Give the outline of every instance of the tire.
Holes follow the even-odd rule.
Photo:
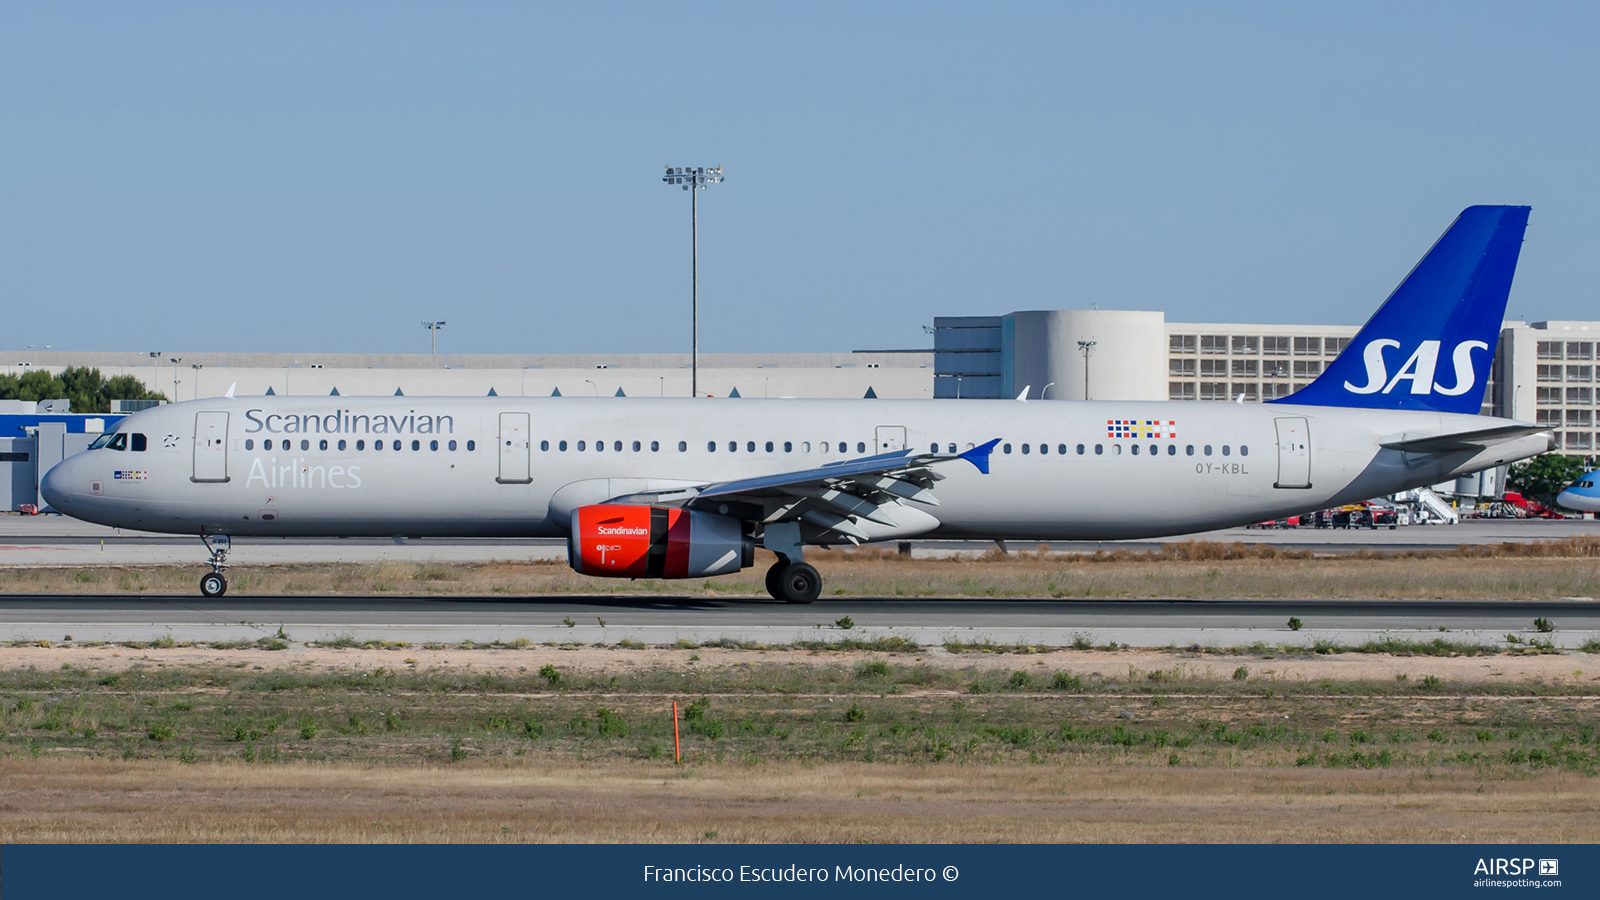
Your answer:
[[[226,579],[219,573],[207,573],[200,581],[200,589],[203,596],[210,598],[217,598],[222,596],[226,593],[227,587]]]
[[[821,595],[822,581],[816,569],[810,565],[802,562],[789,565],[783,571],[778,581],[782,598],[786,603],[801,604],[811,604]]]
[[[784,599],[780,582],[782,574],[789,564],[780,557],[778,561],[768,569],[765,578],[766,589],[770,596],[779,601]]]

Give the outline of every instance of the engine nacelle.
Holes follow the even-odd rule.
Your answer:
[[[744,536],[741,521],[729,517],[685,509],[636,505],[591,505],[572,510],[568,543],[569,565],[579,573],[592,576],[638,578],[643,577],[673,579],[735,573],[753,564],[754,540]]]

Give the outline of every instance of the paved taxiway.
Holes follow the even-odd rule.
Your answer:
[[[0,597],[0,640],[149,640],[168,635],[180,641],[250,640],[284,631],[292,640],[377,639],[414,642],[510,641],[669,644],[681,639],[701,643],[725,638],[771,644],[896,636],[933,647],[948,641],[1067,646],[1080,639],[1133,646],[1237,646],[1257,643],[1308,645],[1320,640],[1351,644],[1383,637],[1499,643],[1507,633],[1573,648],[1600,635],[1600,602],[1585,600],[1533,601],[1245,600],[1019,600],[834,598],[803,607],[762,600],[695,597],[568,596],[525,598],[479,597],[228,597],[217,600],[169,596],[35,595]],[[1536,616],[1555,621],[1558,630],[1547,635],[1532,631]],[[1286,627],[1291,615],[1304,621],[1299,632]],[[847,631],[835,624],[848,615],[855,626]]]

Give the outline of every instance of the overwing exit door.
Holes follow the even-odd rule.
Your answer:
[[[500,483],[525,484],[531,482],[531,459],[530,414],[523,412],[504,412],[499,415],[499,474],[496,480]]]
[[[1278,447],[1278,478],[1273,487],[1287,489],[1303,489],[1311,487],[1308,421],[1303,417],[1280,417],[1275,419]]]
[[[228,483],[226,441],[228,429],[229,413],[217,411],[206,412],[197,412],[193,454],[192,481],[204,483]]]
[[[877,426],[876,431],[876,445],[875,454],[883,454],[903,451],[906,446],[906,428],[902,426]]]

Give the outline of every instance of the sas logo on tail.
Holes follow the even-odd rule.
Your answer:
[[[1369,342],[1363,349],[1362,356],[1365,367],[1367,383],[1359,386],[1347,381],[1343,383],[1344,388],[1352,393],[1364,395],[1378,393],[1389,394],[1403,381],[1410,381],[1410,394],[1423,395],[1435,392],[1448,396],[1460,396],[1472,389],[1476,381],[1472,354],[1474,350],[1488,351],[1488,345],[1481,341],[1465,341],[1456,345],[1450,356],[1454,382],[1447,386],[1434,380],[1442,343],[1437,340],[1423,341],[1395,375],[1389,376],[1383,350],[1402,347],[1401,342],[1390,339],[1379,339]]]

